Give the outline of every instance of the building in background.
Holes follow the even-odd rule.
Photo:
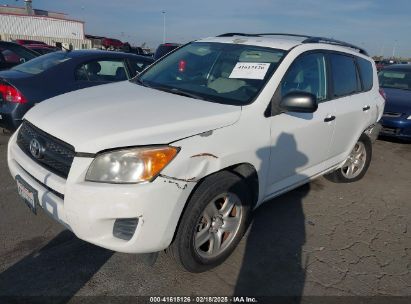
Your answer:
[[[63,13],[51,12],[43,10],[33,9],[31,0],[25,0],[26,6],[24,7],[0,6],[0,40],[11,41],[19,39],[41,41],[53,46],[60,45],[71,45],[77,49],[82,49],[91,48],[91,41],[86,39],[84,29],[84,21],[70,19],[67,15]]]

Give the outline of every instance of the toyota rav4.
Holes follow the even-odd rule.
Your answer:
[[[131,81],[77,91],[53,98],[34,107],[25,117],[23,124],[10,140],[8,148],[8,164],[12,175],[16,180],[19,194],[34,213],[42,209],[83,240],[115,251],[131,253],[148,253],[166,250],[179,265],[192,272],[204,271],[223,262],[235,248],[245,232],[253,209],[268,200],[322,175],[336,182],[353,182],[362,178],[371,164],[372,144],[385,103],[379,89],[375,65],[363,49],[347,43],[330,39],[282,34],[239,34],[226,34],[189,43],[164,57]]]

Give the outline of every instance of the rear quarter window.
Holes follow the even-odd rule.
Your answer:
[[[359,88],[357,75],[357,71],[354,59],[350,56],[339,54],[330,54],[330,60],[332,68],[332,76],[334,96],[336,98],[345,96],[353,94],[359,91]]]
[[[361,58],[357,58],[357,61],[361,78],[363,87],[363,91],[368,91],[372,89],[373,85],[373,70],[371,62],[365,59]]]

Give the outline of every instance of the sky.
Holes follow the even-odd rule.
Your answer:
[[[347,41],[367,49],[371,55],[398,56],[411,57],[411,0],[405,0],[294,0],[130,0],[33,0],[33,8],[67,13],[70,18],[84,20],[86,33],[96,35],[117,38],[135,45],[140,45],[145,42],[149,47],[154,48],[163,40],[163,19],[165,15],[166,33],[166,41],[182,43],[227,32],[242,32],[247,33],[276,32],[295,33],[327,37]],[[23,0],[0,0],[0,4],[24,6]]]

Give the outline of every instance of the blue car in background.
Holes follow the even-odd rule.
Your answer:
[[[379,135],[387,136],[410,141],[411,139],[411,65],[402,64],[388,66],[379,72],[379,78],[380,86],[384,91],[386,95],[386,103],[383,116],[380,122],[382,125],[382,129]]]
[[[36,104],[47,99],[72,91],[94,86],[131,79],[137,75],[154,61],[152,58],[125,53],[94,50],[79,50],[77,51],[62,51],[46,54],[16,66],[9,70],[0,72],[0,127],[12,131],[18,128],[22,121],[24,114]]]

